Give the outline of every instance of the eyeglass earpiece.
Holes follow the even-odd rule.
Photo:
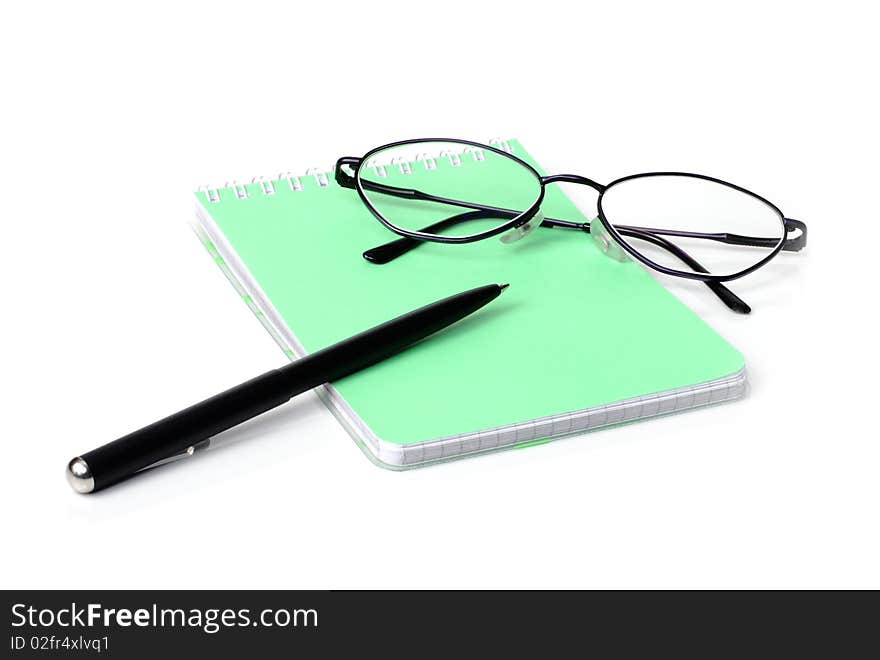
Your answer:
[[[513,243],[523,238],[532,232],[535,228],[539,227],[544,220],[544,213],[539,209],[534,216],[524,223],[516,227],[501,235],[499,239],[502,243],[507,244]]]
[[[623,262],[630,260],[629,256],[626,252],[610,234],[598,217],[590,220],[590,233],[594,241],[602,252],[616,261]]]

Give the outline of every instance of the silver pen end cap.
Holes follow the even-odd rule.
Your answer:
[[[77,457],[69,461],[66,472],[67,481],[76,492],[83,494],[91,493],[94,489],[94,478],[88,465],[81,457]]]

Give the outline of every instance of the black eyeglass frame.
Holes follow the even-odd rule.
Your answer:
[[[521,226],[536,216],[544,199],[546,184],[563,182],[587,185],[599,193],[597,204],[598,218],[607,232],[630,256],[647,266],[664,274],[707,283],[720,283],[735,280],[751,273],[765,265],[782,251],[798,251],[806,245],[807,229],[805,223],[785,216],[777,206],[758,194],[735,184],[707,175],[683,172],[651,172],[628,175],[604,185],[580,175],[570,174],[541,175],[529,164],[511,153],[490,145],[456,138],[416,138],[384,144],[371,150],[361,157],[343,157],[336,162],[335,179],[340,186],[355,189],[361,200],[379,222],[394,233],[412,240],[455,244],[474,242],[498,235]],[[514,161],[531,173],[539,184],[539,193],[535,201],[524,211],[492,229],[465,236],[446,236],[405,229],[387,220],[368,198],[365,189],[365,181],[360,175],[361,168],[376,154],[395,147],[430,142],[454,143],[494,153]],[[630,180],[656,176],[677,176],[695,178],[720,184],[752,197],[766,205],[779,217],[783,233],[779,240],[724,233],[707,233],[620,226],[625,231],[631,230],[639,233],[634,237],[656,239],[663,235],[713,240],[733,245],[768,247],[767,240],[774,241],[773,249],[758,262],[740,271],[730,274],[715,274],[677,270],[657,263],[630,246],[606,217],[602,205],[603,194],[615,185]],[[481,211],[498,213],[502,217],[515,212],[507,209],[429,195],[417,190],[386,185],[368,180],[367,185],[372,191],[400,197],[445,203]],[[543,217],[541,226],[575,228],[590,232],[590,223],[580,223]],[[788,233],[800,230],[799,236],[787,238]],[[352,169],[351,173],[344,171],[346,166]],[[673,245],[663,239],[667,248]],[[675,246],[680,254],[688,255]]]

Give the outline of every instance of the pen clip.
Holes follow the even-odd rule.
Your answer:
[[[191,445],[182,451],[166,458],[161,459],[137,471],[139,472],[147,470],[166,464],[192,456],[197,452],[200,452],[209,448],[212,440],[210,438]]]

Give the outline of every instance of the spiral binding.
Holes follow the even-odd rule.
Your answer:
[[[461,159],[459,154],[455,152],[446,150],[440,152],[439,158],[447,158],[452,166],[456,167],[461,165]]]
[[[489,141],[490,146],[493,146],[504,151],[508,153],[512,153],[514,151],[508,141],[500,138],[494,138]]]
[[[396,157],[392,159],[391,164],[397,166],[402,174],[411,174],[412,170],[410,162],[401,157]]]
[[[248,196],[248,192],[246,186],[238,183],[238,182],[234,180],[226,183],[226,188],[231,188],[238,199],[246,199]]]
[[[412,174],[415,165],[420,162],[427,171],[437,170],[437,159],[447,159],[450,165],[454,167],[461,166],[465,156],[469,156],[473,162],[485,162],[485,152],[477,147],[468,146],[460,152],[445,150],[434,156],[427,153],[419,153],[413,162],[400,157],[394,157],[387,166],[372,159],[364,165],[372,169],[377,177],[387,177],[387,167],[397,167],[402,174]],[[258,185],[261,193],[268,196],[275,195],[277,191],[277,184],[286,183],[290,191],[299,192],[304,189],[302,177],[313,177],[318,187],[324,188],[330,185],[328,174],[325,170],[315,167],[307,168],[303,175],[295,175],[288,171],[282,172],[274,179],[263,176],[254,176],[250,183]],[[240,183],[236,180],[228,181],[222,186],[200,185],[197,192],[203,192],[209,204],[221,201],[221,190],[231,190],[237,199],[247,199],[250,195],[246,185]],[[513,149],[508,140],[493,137],[487,144],[507,153],[513,153]]]
[[[301,191],[303,187],[299,177],[293,175],[289,172],[284,172],[279,175],[279,180],[286,180],[288,183],[291,191]]]
[[[420,160],[422,161],[426,170],[432,170],[436,169],[436,162],[434,158],[429,155],[425,153],[421,153],[416,156],[416,163]]]
[[[306,176],[313,176],[315,180],[319,187],[327,187],[329,183],[326,173],[318,168],[313,167],[306,170]]]
[[[468,146],[464,149],[464,153],[469,153],[475,161],[481,162],[485,160],[485,155],[482,149],[475,147]]]
[[[267,180],[264,176],[259,176],[252,179],[252,183],[258,183],[264,195],[274,195],[276,191],[274,185],[271,180]]]
[[[374,157],[366,163],[366,167],[372,169],[375,175],[383,178],[387,176],[387,171],[384,165],[378,163],[378,162]]]

